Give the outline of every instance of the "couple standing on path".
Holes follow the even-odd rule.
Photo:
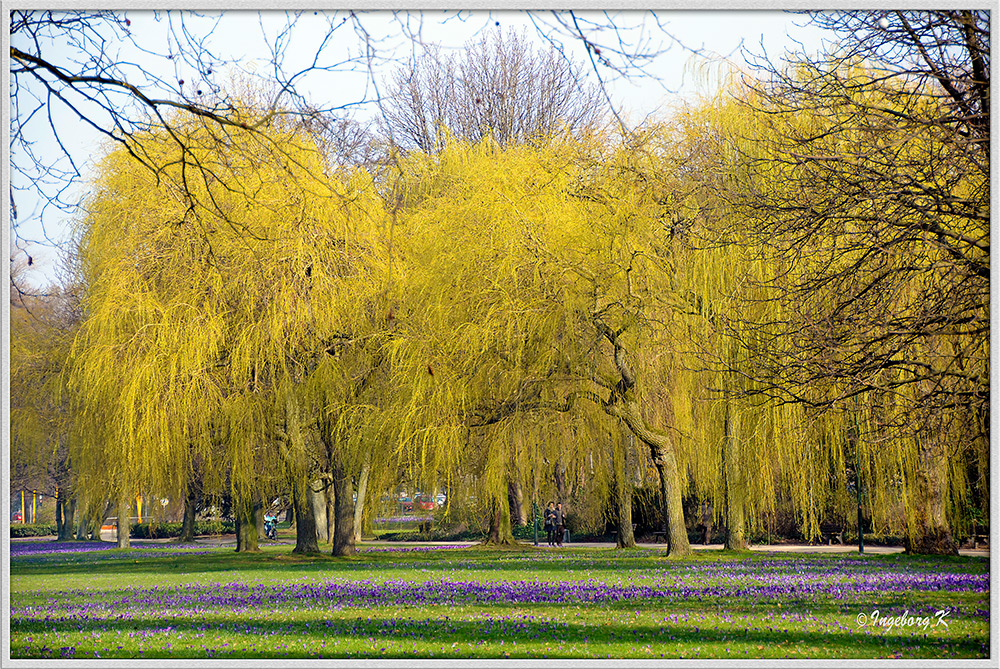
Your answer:
[[[547,535],[548,545],[562,547],[565,527],[565,514],[561,503],[556,504],[550,502],[544,512],[544,525]]]

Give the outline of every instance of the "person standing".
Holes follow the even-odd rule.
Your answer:
[[[555,516],[556,514],[554,502],[550,501],[544,511],[544,526],[547,536],[547,540],[550,547],[554,545],[555,531]]]
[[[561,503],[556,504],[554,520],[555,522],[556,546],[562,547],[565,527],[565,513]]]

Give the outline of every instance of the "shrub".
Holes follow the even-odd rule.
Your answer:
[[[52,523],[37,523],[33,524],[15,524],[10,526],[10,538],[18,538],[44,536],[57,535],[57,529],[56,524]]]
[[[138,523],[130,527],[130,537],[140,539],[152,539],[177,537],[181,535],[182,523],[176,522],[169,523],[151,522]],[[233,521],[196,521],[195,526],[195,535],[207,535],[231,533],[235,531]]]

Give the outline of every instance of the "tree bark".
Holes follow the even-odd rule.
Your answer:
[[[482,545],[502,546],[512,545],[516,543],[512,533],[510,513],[505,495],[501,493],[493,498],[490,505],[490,529]]]
[[[233,514],[235,522],[236,538],[237,543],[236,552],[259,552],[258,535],[256,520],[257,510],[261,504],[255,499],[238,499],[234,493],[233,500]]]
[[[298,554],[315,554],[320,552],[317,540],[317,529],[315,516],[313,510],[311,484],[303,478],[297,478],[293,481],[292,496],[292,507],[296,522],[296,545],[292,552]]]
[[[325,515],[326,517],[326,534],[332,544],[335,536],[337,520],[337,511],[336,502],[337,500],[335,487],[329,484],[324,491],[324,496],[326,507]]]
[[[957,545],[954,541],[947,518],[945,500],[945,488],[947,480],[948,459],[945,450],[934,437],[925,436],[920,443],[919,452],[920,461],[917,472],[915,505],[907,511],[913,516],[909,523],[909,531],[904,543],[906,552],[920,554],[958,555]]]
[[[617,334],[599,320],[596,324],[599,332],[614,346],[614,362],[620,376],[620,381],[603,407],[607,414],[622,419],[635,436],[648,446],[659,475],[668,547],[668,557],[688,555],[691,551],[683,515],[681,483],[672,442],[667,434],[650,429],[643,418],[638,403],[634,397],[635,376],[627,359],[626,351],[619,341]]]
[[[130,519],[130,500],[126,497],[119,500],[117,507],[117,527],[116,531],[117,543],[117,548],[130,548],[130,530],[131,526]]]
[[[658,450],[652,455],[660,477],[661,493],[664,503],[664,515],[667,520],[666,536],[669,556],[683,556],[691,552],[686,526],[684,521],[680,479],[675,456],[672,450]]]
[[[522,486],[515,473],[508,481],[508,505],[511,511],[511,521],[520,526],[527,526],[527,515],[524,507]]]
[[[633,434],[651,449],[651,455],[659,475],[664,517],[667,525],[665,529],[669,556],[684,556],[691,552],[686,526],[684,522],[680,478],[672,443],[669,437],[665,434],[649,429],[641,417],[638,405],[634,400],[623,398],[616,404],[605,405],[605,411],[609,414],[623,419]]]
[[[55,503],[55,511],[56,531],[57,541],[62,539],[64,534],[64,529],[63,500],[59,490],[57,488]]]
[[[188,491],[185,497],[181,532],[177,540],[179,543],[193,543],[195,540],[195,526],[196,516],[197,494],[192,486]]]
[[[114,507],[114,502],[110,501],[104,502],[103,500],[95,505],[88,514],[87,521],[84,530],[84,536],[81,538],[86,538],[91,535],[95,541],[101,541],[101,529],[105,520],[109,515]],[[100,508],[100,504],[104,504],[104,509],[101,514],[96,511]]]
[[[63,521],[61,525],[58,529],[58,535],[57,540],[62,541],[68,541],[73,539],[74,535],[74,523],[76,508],[76,498],[60,495],[59,503],[63,506]]]
[[[76,498],[76,504],[80,511],[77,515],[75,534],[75,537],[78,541],[84,539],[87,526],[89,507],[86,502],[86,499],[78,495]]]
[[[283,443],[282,453],[291,479],[292,491],[292,503],[289,513],[294,516],[296,532],[296,543],[293,553],[300,554],[320,553],[317,540],[320,527],[317,522],[316,511],[316,495],[309,477],[305,455],[305,438],[303,434],[298,405],[294,396],[290,394],[285,398],[285,427],[284,442],[279,441],[279,446]],[[325,528],[325,505],[323,506],[324,516],[322,527]]]
[[[324,487],[317,491],[312,484],[308,489],[310,504],[310,511],[314,520],[314,532],[317,538],[320,543],[329,543],[331,538],[328,532],[329,527],[328,523],[327,514],[328,505],[327,500],[327,488]],[[329,482],[324,482],[323,486],[329,486]]]
[[[355,553],[354,511],[353,488],[352,479],[340,457],[336,454],[332,461],[335,523],[334,527],[332,556],[347,556]]]
[[[361,542],[362,538],[362,532],[363,514],[369,476],[371,459],[370,451],[366,450],[359,479],[357,494],[357,498],[354,508],[354,531],[355,543]]]
[[[744,551],[748,550],[745,532],[745,509],[746,487],[743,473],[740,466],[739,445],[739,425],[738,418],[734,416],[729,403],[727,403],[724,421],[724,441],[723,446],[726,512],[725,550]]]

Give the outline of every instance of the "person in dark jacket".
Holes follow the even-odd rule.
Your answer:
[[[544,512],[544,526],[547,536],[548,546],[554,546],[555,530],[555,503],[550,501]]]
[[[561,503],[557,503],[555,511],[555,524],[556,544],[558,547],[562,547],[565,527],[565,513]]]

